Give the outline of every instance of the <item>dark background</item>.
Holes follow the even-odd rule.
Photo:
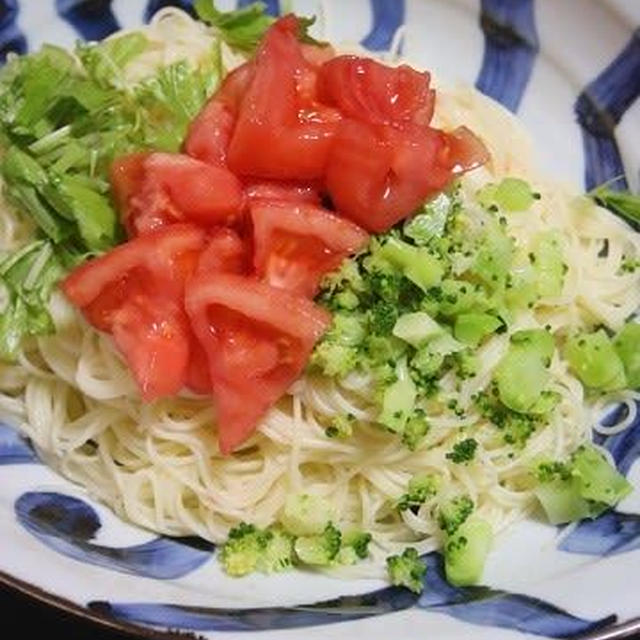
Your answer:
[[[13,628],[16,637],[25,638],[56,638],[82,640],[89,638],[93,640],[139,640],[139,637],[123,632],[113,630],[60,609],[49,606],[33,599],[5,585],[0,583],[0,614],[6,634],[12,633],[8,629]]]

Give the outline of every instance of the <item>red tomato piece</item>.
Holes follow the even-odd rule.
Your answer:
[[[413,212],[432,193],[443,188],[451,179],[451,172],[437,163],[445,142],[444,134],[431,128],[415,125],[406,125],[401,129],[390,126],[373,126],[351,120],[344,123],[336,139],[327,170],[326,182],[329,193],[337,210],[370,232],[382,232]]]
[[[254,203],[251,207],[254,233],[254,266],[257,275],[273,286],[304,296],[313,297],[324,274],[338,267],[343,259],[363,248],[368,240],[368,234],[356,225],[322,208],[306,204],[274,201]]]
[[[190,125],[184,144],[184,150],[188,155],[213,165],[223,166],[226,164],[228,147],[233,133],[239,105],[253,76],[253,65],[245,63],[227,75],[220,88],[209,100],[200,113]]]
[[[446,135],[446,143],[441,155],[440,162],[457,175],[476,168],[485,164],[491,158],[488,150],[480,138],[465,126],[461,126]]]
[[[242,185],[232,173],[223,167],[216,167],[185,155],[156,152],[145,154],[134,154],[117,159],[112,167],[111,176],[113,190],[124,224],[131,236],[152,232],[166,225],[181,221],[194,222],[204,226],[231,224],[241,215],[243,203]]]
[[[302,54],[306,62],[308,62],[312,67],[320,68],[322,65],[335,57],[335,51],[331,45],[317,45],[302,43],[301,48]]]
[[[186,308],[194,330],[207,355],[217,413],[220,449],[226,455],[243,442],[256,430],[259,420],[301,374],[313,347],[330,324],[330,315],[312,302],[254,279],[234,274],[220,274],[214,278],[199,274],[188,283],[186,291]]]
[[[212,233],[198,260],[197,269],[197,274],[211,274],[220,272],[241,274],[248,272],[250,259],[248,248],[237,233],[231,229],[225,228],[218,228]]]
[[[276,200],[281,201],[313,204],[320,205],[321,199],[318,186],[314,186],[308,183],[302,183],[275,181],[265,181],[250,183],[245,187],[245,194],[250,203],[257,200],[272,201]]]
[[[81,310],[89,321],[100,330],[112,333],[115,343],[124,356],[138,384],[143,398],[148,401],[176,393],[184,386],[189,359],[191,335],[188,320],[183,309],[184,284],[195,268],[197,259],[205,240],[205,231],[193,226],[177,224],[125,243],[75,269],[62,283],[62,289],[71,302]]]
[[[190,346],[191,332],[188,319],[180,303],[161,296],[139,294],[127,298],[123,305],[114,312],[111,331],[116,346],[124,356],[138,386],[143,400],[150,401],[160,398],[174,395],[180,391],[185,383],[190,357]]]
[[[427,126],[433,115],[435,99],[435,92],[429,88],[430,76],[428,72],[421,73],[406,65],[395,67],[389,67],[371,59],[348,55],[336,57],[321,66],[319,77],[320,95],[322,100],[339,108],[345,116],[373,124],[385,124],[411,122]]]
[[[228,153],[228,166],[238,175],[287,180],[305,180],[322,178],[327,159],[341,116],[338,110],[323,105],[315,100],[315,70],[304,58],[297,38],[298,22],[294,16],[287,16],[277,21],[267,32],[255,57],[255,74],[242,101]]]

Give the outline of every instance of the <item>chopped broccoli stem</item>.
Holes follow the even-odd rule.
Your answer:
[[[585,385],[592,389],[604,391],[611,391],[624,388],[627,386],[624,364],[611,341],[603,329],[591,334],[579,334],[572,337],[567,341],[565,348],[565,355],[572,370]]]
[[[444,545],[445,572],[448,582],[455,586],[467,586],[477,584],[481,578],[486,560],[492,545],[493,537],[493,532],[490,524],[481,518],[471,517],[458,527],[455,533],[448,537]]]
[[[330,521],[326,526],[322,533],[315,535],[298,537],[295,541],[294,548],[297,558],[304,564],[320,566],[328,566],[336,558],[341,546],[341,533]]]
[[[462,524],[463,524],[473,511],[475,507],[474,503],[468,495],[464,494],[455,497],[441,504],[438,511],[438,520],[440,528],[449,536],[453,535]]]
[[[616,336],[613,343],[617,354],[623,363],[628,386],[633,389],[640,389],[640,323],[636,322],[628,322],[619,332]]]
[[[408,420],[413,413],[416,397],[416,387],[411,377],[406,361],[404,359],[398,362],[396,369],[397,379],[385,390],[382,403],[382,410],[378,418],[378,422],[393,432],[402,433]]]
[[[615,505],[632,492],[632,485],[615,468],[611,466],[602,453],[592,446],[581,446],[571,457],[572,472],[580,481],[580,493],[583,498],[592,501],[604,503],[611,507]]]
[[[279,521],[288,533],[298,536],[306,536],[319,534],[323,532],[334,516],[332,505],[326,499],[316,495],[303,493],[289,496],[286,501]]]
[[[423,581],[427,568],[423,561],[419,558],[417,549],[409,547],[404,550],[402,554],[389,556],[386,560],[388,575],[391,583],[396,586],[402,586],[407,588],[416,593],[421,593],[424,587]]]

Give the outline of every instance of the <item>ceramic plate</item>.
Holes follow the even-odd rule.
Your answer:
[[[302,573],[235,580],[222,576],[208,543],[192,539],[171,540],[122,523],[107,509],[39,463],[31,448],[9,425],[0,425],[0,570],[5,580],[49,601],[111,624],[124,625],[146,635],[170,630],[193,631],[208,637],[279,638],[353,638],[418,640],[426,637],[495,640],[528,637],[623,637],[611,628],[640,616],[640,490],[596,521],[583,522],[569,533],[536,523],[524,523],[509,531],[490,558],[482,587],[453,588],[444,581],[440,555],[429,553],[425,592],[420,596],[373,581],[346,582]],[[640,0],[324,0],[300,0],[285,4],[304,14],[318,13],[328,40],[358,42],[373,51],[385,52],[399,28],[404,27],[403,51],[415,63],[451,81],[472,84],[519,114],[536,139],[542,163],[550,173],[587,188],[624,174],[631,189],[640,184]],[[119,28],[139,25],[160,7],[172,4],[190,10],[190,0],[22,0],[0,0],[0,53],[33,51],[46,41],[69,46],[78,38],[97,39]],[[619,435],[603,441],[624,474],[640,489],[640,419]],[[272,14],[281,10],[278,0],[266,2]],[[230,0],[218,4],[231,9]]]

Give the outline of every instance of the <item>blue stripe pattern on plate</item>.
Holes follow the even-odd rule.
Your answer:
[[[373,18],[373,23],[370,32],[361,40],[361,44],[368,49],[372,51],[385,51],[390,49],[394,37],[399,28],[404,25],[405,19],[405,0],[370,0],[371,7]]]
[[[56,0],[55,4],[58,15],[72,25],[79,35],[86,40],[101,40],[121,28],[112,10],[112,0]]]
[[[29,444],[26,439],[13,428],[5,424],[0,422],[0,466],[7,465],[31,463],[38,463],[39,461],[34,450]]]
[[[19,11],[18,0],[0,0],[0,65],[6,61],[7,54],[11,52],[19,54],[26,53],[28,47],[26,38],[17,25],[17,19]]]
[[[279,0],[262,0],[266,6],[267,13],[273,16],[278,16],[280,13],[280,7]],[[237,4],[238,8],[241,8],[253,4],[256,0],[238,0]]]
[[[25,529],[48,547],[66,556],[82,562],[133,575],[159,579],[172,579],[181,577],[193,571],[212,559],[214,545],[199,538],[175,538],[157,537],[145,543],[126,547],[111,547],[90,542],[102,525],[99,516],[89,504],[77,498],[55,492],[26,492],[16,500],[14,507],[18,521]]]
[[[513,112],[517,111],[529,81],[539,49],[539,43],[535,21],[533,0],[482,0],[480,22],[485,39],[485,44],[482,63],[476,82],[477,89],[501,103]]]
[[[640,29],[637,29],[628,43],[615,59],[581,92],[575,104],[575,112],[582,131],[583,144],[585,159],[585,185],[588,190],[608,181],[623,177],[612,184],[612,188],[624,189],[628,188],[621,156],[615,137],[615,128],[628,108],[640,94]]]
[[[196,15],[193,6],[194,0],[148,0],[143,17],[144,22],[149,22],[155,13],[161,9],[167,7],[176,7],[188,13],[194,18]]]
[[[405,589],[390,587],[355,596],[343,596],[327,601],[295,606],[239,609],[188,606],[176,604],[146,603],[112,603],[104,601],[93,601],[87,605],[93,611],[128,622],[181,629],[227,631],[257,631],[294,628],[323,625],[388,614],[417,606],[423,609],[445,614],[472,624],[516,629],[527,633],[556,638],[563,638],[594,631],[613,623],[617,618],[611,615],[595,621],[582,619],[540,599],[481,586],[471,587],[453,587],[446,582],[442,557],[439,553],[430,553],[423,557],[427,565],[424,592],[420,597]]]

